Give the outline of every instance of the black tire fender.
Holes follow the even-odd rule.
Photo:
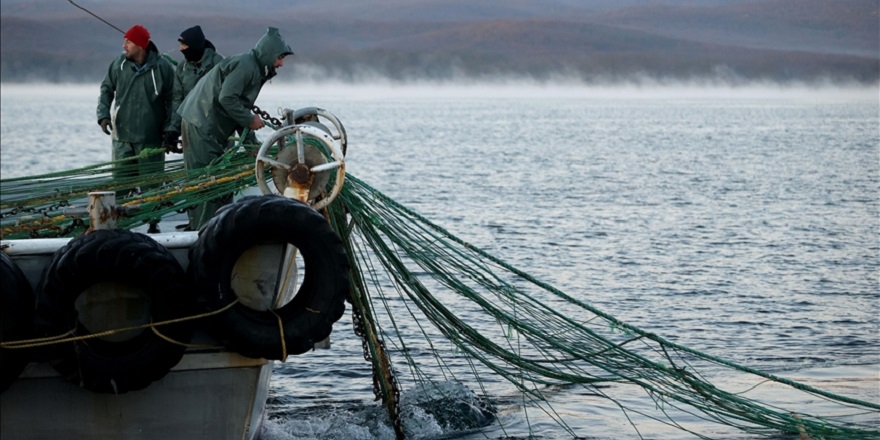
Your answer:
[[[34,294],[30,284],[19,267],[15,263],[5,252],[0,251],[0,307],[0,341],[4,342],[28,340],[34,337],[33,321],[34,311]],[[29,349],[0,349],[0,393],[6,390],[19,376],[29,361]]]
[[[136,287],[146,295],[149,301],[149,314],[153,323],[184,317],[192,313],[193,303],[185,272],[170,251],[146,235],[125,230],[97,230],[73,239],[55,253],[49,265],[45,269],[39,286],[35,321],[38,334],[45,336],[56,336],[73,329],[76,336],[92,334],[79,319],[75,304],[78,297],[93,285],[103,282],[114,282]],[[185,347],[162,339],[148,328],[131,339],[115,342],[95,338],[52,346],[53,367],[63,376],[94,392],[120,393],[142,389],[166,375],[182,358]],[[158,327],[162,334],[178,342],[187,343],[191,338],[192,324],[188,321]]]
[[[212,319],[213,334],[230,349],[250,358],[283,359],[284,354],[300,354],[312,349],[314,344],[330,335],[333,324],[341,318],[345,309],[344,303],[350,288],[348,260],[340,238],[322,215],[305,203],[278,195],[247,196],[233,204],[224,206],[200,231],[197,243],[190,251],[188,272],[200,305],[206,311],[216,311],[235,301],[237,296],[231,285],[232,272],[236,262],[246,250],[258,244],[286,243],[295,246],[300,253],[305,267],[303,281],[293,299],[276,310],[257,311],[238,303]],[[278,317],[282,320],[286,353],[283,349]]]

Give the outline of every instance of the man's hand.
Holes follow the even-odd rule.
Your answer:
[[[163,146],[167,153],[182,153],[182,149],[178,147],[180,133],[173,131],[168,131],[164,133],[163,140]]]
[[[252,130],[257,130],[264,127],[265,125],[263,121],[259,115],[254,115],[253,119],[249,127]]]
[[[105,134],[110,135],[111,133],[112,128],[111,124],[111,120],[107,118],[103,118],[98,121],[98,123]]]

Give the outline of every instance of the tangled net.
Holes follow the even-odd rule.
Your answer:
[[[486,375],[494,375],[510,382],[530,405],[540,408],[569,435],[578,435],[546,401],[553,386],[579,386],[616,404],[639,433],[632,413],[705,438],[709,437],[675,420],[681,413],[705,421],[731,426],[751,434],[770,437],[786,433],[806,438],[847,439],[880,438],[880,404],[846,397],[720,359],[674,343],[619,320],[543,282],[460,239],[353,176],[348,174],[341,195],[328,209],[328,217],[346,244],[352,267],[352,303],[360,325],[356,330],[365,342],[365,357],[373,363],[375,388],[384,401],[392,420],[399,419],[399,381],[439,390],[451,378],[481,387]],[[110,169],[129,166],[122,162],[110,162],[60,173],[0,180],[0,212],[3,239],[76,236],[88,228],[87,222],[64,212],[82,204],[89,191],[117,191],[117,204],[131,210],[117,221],[118,228],[131,228],[168,216],[220,195],[239,192],[256,184],[253,168],[255,146],[239,145],[206,169],[187,171],[180,160],[166,161],[165,173],[145,178],[112,180]],[[760,400],[758,390],[768,386],[784,388],[779,392],[804,395],[797,401],[818,402],[825,415],[811,414],[810,404],[799,405],[797,411]],[[655,411],[633,408],[611,393],[608,383],[638,385],[654,403]],[[734,371],[755,379],[747,390],[731,391],[716,387],[706,378],[706,371]],[[434,359],[429,369],[411,353],[431,353]],[[416,333],[400,325],[403,319],[416,323]],[[461,377],[462,364],[472,373],[470,378]],[[394,316],[404,309],[410,317]],[[144,154],[164,154],[159,149]],[[398,436],[406,435],[398,425]]]

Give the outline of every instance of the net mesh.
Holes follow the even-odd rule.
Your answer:
[[[727,425],[755,435],[772,436],[788,433],[807,438],[880,438],[880,404],[839,395],[721,359],[672,342],[609,315],[466,242],[349,174],[338,199],[328,207],[328,216],[346,246],[352,265],[352,304],[361,326],[355,329],[365,340],[365,357],[373,363],[377,392],[383,399],[393,420],[399,417],[399,386],[412,386],[440,390],[450,380],[469,384],[488,397],[493,391],[485,383],[503,381],[515,388],[527,406],[539,409],[569,435],[579,435],[552,406],[547,395],[559,387],[576,386],[617,406],[639,433],[638,419],[662,423],[707,439],[711,436],[676,420],[685,418]],[[70,213],[74,207],[82,207],[89,191],[116,191],[118,205],[126,208],[126,216],[118,218],[117,227],[131,228],[167,217],[214,198],[253,187],[257,183],[253,170],[257,146],[239,144],[205,169],[186,171],[181,160],[167,160],[164,174],[137,179],[113,179],[111,170],[137,166],[121,160],[58,173],[0,180],[0,213],[3,239],[79,236],[88,228],[88,220]],[[655,404],[648,410],[614,394],[609,384],[635,386]],[[747,378],[744,390],[724,390],[712,384],[708,376],[735,372]],[[798,403],[794,409],[767,398],[768,392]],[[164,154],[162,150],[147,150],[143,154]]]

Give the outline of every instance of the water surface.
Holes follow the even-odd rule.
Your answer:
[[[336,114],[349,134],[348,171],[456,235],[565,292],[631,324],[697,350],[863,400],[880,402],[880,230],[880,122],[877,89],[809,92],[788,90],[677,90],[521,88],[291,86],[268,83],[257,104],[273,113],[279,107],[320,106]],[[393,438],[393,431],[382,423],[382,410],[372,399],[370,374],[348,314],[334,327],[332,350],[311,352],[276,366],[270,402],[271,418],[263,434],[270,439],[309,438]],[[4,178],[69,169],[110,159],[110,142],[95,121],[98,87],[2,86],[0,169]],[[480,430],[448,429],[426,414],[407,414],[409,425],[419,436],[568,438],[533,409],[525,412],[516,394],[493,395],[501,423]],[[591,438],[631,438],[637,435],[617,407],[579,387],[553,389],[551,402],[579,435]],[[750,438],[700,420],[685,420],[710,437]],[[684,432],[648,422],[648,438],[693,438]],[[635,390],[626,404],[649,410],[655,404]],[[739,376],[713,377],[726,385],[739,385]],[[769,390],[768,399],[786,400]]]

